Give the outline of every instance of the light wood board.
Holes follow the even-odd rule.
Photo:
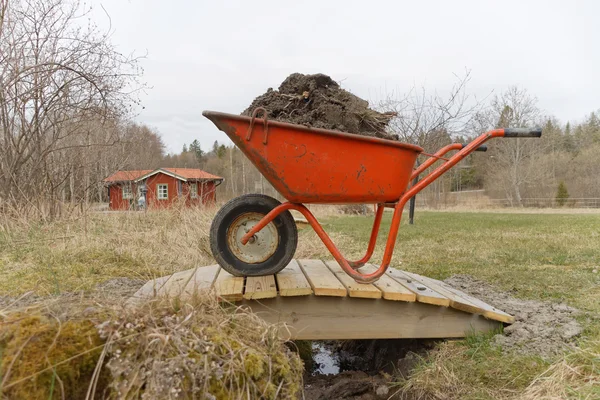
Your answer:
[[[379,280],[373,283],[383,294],[383,298],[387,300],[412,302],[416,301],[416,294],[386,274],[383,274]],[[370,264],[366,264],[365,266],[361,267],[358,271],[364,274],[374,273],[378,268]]]
[[[216,277],[220,267],[220,266],[216,264],[211,266],[201,267],[197,268],[189,281],[182,292],[182,296],[193,296],[201,293],[206,292],[211,290]]]
[[[309,295],[313,293],[311,286],[296,260],[292,260],[286,268],[279,272],[276,276],[276,278],[280,296],[300,296]]]
[[[382,292],[377,287],[372,284],[366,284],[358,283],[344,271],[336,261],[327,261],[326,264],[339,280],[346,288],[350,297],[367,298],[377,299],[382,297]]]
[[[386,274],[415,293],[417,301],[423,303],[448,307],[450,304],[450,300],[446,297],[440,294],[428,287],[414,280],[406,275],[402,271],[391,268],[388,268]]]
[[[244,278],[234,276],[229,273],[222,268],[219,268],[218,274],[214,283],[214,286],[217,296],[222,299],[230,301],[237,301],[242,300],[243,296],[244,286]]]
[[[300,266],[311,286],[315,295],[320,296],[346,297],[347,291],[343,284],[339,280],[321,260],[301,260],[297,260]]]
[[[243,299],[257,299],[272,298],[277,296],[277,289],[274,275],[268,275],[264,276],[252,277],[247,277],[244,292]]]
[[[279,297],[257,301],[246,300],[241,303],[267,322],[285,324],[280,331],[280,335],[286,339],[303,340],[387,339],[396,338],[461,338],[474,332],[488,332],[499,328],[502,324],[475,314],[471,314],[450,308],[414,302],[389,301],[382,299],[370,299],[346,297],[342,298],[312,295],[299,297]]]

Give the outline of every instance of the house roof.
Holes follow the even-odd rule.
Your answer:
[[[221,177],[211,174],[199,169],[183,168],[161,168],[154,170],[118,171],[104,180],[103,182],[108,183],[130,181],[138,182],[156,174],[162,173],[183,181],[194,180],[224,180]]]
[[[162,168],[162,170],[170,172],[178,176],[188,179],[192,180],[199,179],[206,179],[221,180],[224,178],[211,174],[199,169],[181,168]]]
[[[145,175],[153,171],[151,170],[133,170],[129,171],[118,171],[103,180],[103,182],[109,183],[114,182],[132,181],[135,180],[141,176]]]

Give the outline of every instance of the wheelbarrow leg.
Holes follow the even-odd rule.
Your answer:
[[[375,216],[375,218],[370,238],[368,248],[366,253],[360,260],[354,261],[346,260],[351,268],[355,269],[355,270],[365,265],[369,260],[371,258],[375,248],[377,240],[377,237],[384,210],[384,204],[378,204]]]
[[[311,212],[304,205],[287,202],[280,205],[275,208],[270,212],[249,231],[241,239],[242,244],[246,244],[252,236],[263,228],[281,213],[286,210],[293,209],[302,213],[322,241],[345,272],[359,283],[370,283],[375,281],[384,274],[388,267],[392,256],[400,223],[403,208],[408,198],[404,197],[396,205],[394,211],[382,263],[375,272],[368,274],[363,274],[353,269],[338,249]],[[374,243],[370,243],[371,248],[367,253],[363,259],[371,256],[375,245]],[[379,226],[383,210],[378,210],[377,229]],[[371,239],[376,239],[377,233],[374,226]]]

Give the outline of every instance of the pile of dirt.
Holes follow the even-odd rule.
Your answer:
[[[387,126],[394,113],[381,113],[371,109],[368,102],[341,88],[339,84],[327,75],[321,74],[306,75],[294,72],[281,83],[278,90],[268,89],[266,93],[256,97],[252,103],[242,114],[250,116],[256,108],[262,107],[267,110],[269,119],[303,125],[310,127],[333,130],[394,140],[399,140],[398,136],[386,131]]]
[[[572,347],[574,339],[584,330],[575,318],[581,311],[564,304],[544,301],[526,300],[516,298],[505,292],[499,291],[485,282],[479,281],[468,275],[456,275],[444,280],[450,285],[490,304],[497,308],[515,316],[515,323],[505,328],[503,334],[496,335],[493,339],[495,344],[499,345],[506,351],[512,351],[523,354],[533,354],[548,357],[558,354],[567,348]]]

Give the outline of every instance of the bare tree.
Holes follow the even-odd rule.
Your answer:
[[[392,132],[398,135],[401,141],[419,145],[427,150],[431,150],[448,143],[453,135],[460,134],[465,131],[474,115],[482,109],[482,104],[474,97],[467,94],[466,87],[470,79],[470,71],[466,71],[464,76],[456,76],[456,82],[446,96],[441,96],[437,93],[429,94],[424,87],[418,89],[414,86],[408,93],[402,94],[393,92],[383,101],[379,103],[379,109],[393,112],[397,115],[390,120],[389,128]]]
[[[504,196],[516,205],[522,205],[522,191],[526,185],[532,184],[540,180],[543,174],[549,172],[536,167],[536,159],[542,155],[541,142],[535,139],[529,139],[516,138],[495,141],[488,152],[486,171],[486,180],[488,187],[500,188],[504,192]],[[479,133],[496,128],[532,127],[540,124],[541,114],[537,106],[537,99],[529,95],[526,90],[514,86],[492,99],[490,107],[486,110],[478,113],[472,121],[472,128],[474,133]]]
[[[64,192],[65,182],[72,180],[77,172],[82,172],[85,187],[92,187],[91,171],[87,162],[91,153],[98,149],[114,146],[119,140],[118,130],[102,128],[104,124],[125,117],[136,101],[135,93],[141,86],[139,81],[140,71],[137,58],[120,54],[109,41],[109,33],[101,33],[94,24],[82,25],[83,18],[91,11],[77,1],[63,0],[28,0],[14,1],[0,0],[0,139],[2,143],[2,156],[0,160],[0,201],[16,204],[25,204],[38,208],[48,206],[51,215],[56,212],[60,194]]]

